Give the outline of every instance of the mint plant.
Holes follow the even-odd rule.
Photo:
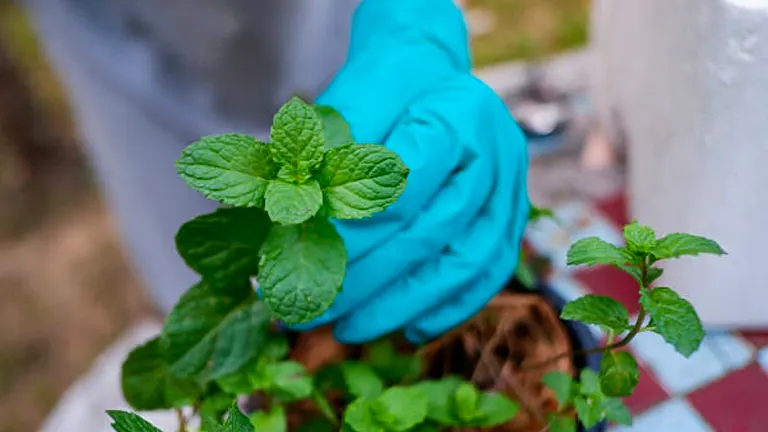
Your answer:
[[[290,358],[291,344],[281,325],[309,322],[326,312],[342,287],[347,261],[344,243],[331,220],[368,218],[392,205],[404,191],[409,170],[396,154],[377,144],[356,144],[343,117],[331,107],[312,106],[294,97],[275,115],[268,144],[243,134],[208,136],[186,147],[177,163],[178,174],[189,186],[224,206],[181,225],[175,240],[179,255],[201,278],[181,298],[166,319],[160,335],[133,350],[122,365],[122,390],[133,410],[176,410],[180,432],[281,432],[288,431],[419,432],[496,427],[512,420],[521,408],[518,404],[499,391],[480,391],[474,383],[457,376],[425,379],[422,352],[402,353],[387,339],[366,345],[366,355],[328,365],[313,373]],[[659,238],[650,228],[634,223],[625,228],[626,247],[618,247],[592,237],[575,242],[568,253],[569,265],[611,264],[632,275],[639,283],[641,311],[633,323],[625,306],[608,297],[588,295],[565,305],[561,318],[601,326],[608,334],[608,344],[596,350],[604,354],[600,372],[583,370],[578,377],[550,371],[542,380],[557,396],[558,410],[545,415],[550,432],[574,432],[579,420],[586,428],[606,419],[618,423],[632,422],[627,410],[619,398],[631,394],[640,376],[633,355],[621,350],[641,331],[657,332],[683,355],[690,356],[699,346],[705,333],[693,307],[669,288],[651,286],[663,273],[657,264],[663,260],[702,253],[724,254],[716,242],[682,233]],[[159,432],[157,428],[133,412],[108,411],[117,432]],[[237,402],[247,394],[258,400],[256,409],[244,414]],[[531,368],[545,367],[562,358],[583,353],[564,353]],[[534,207],[530,218],[553,217],[550,211]]]
[[[560,403],[560,410],[551,417],[550,432],[576,431],[576,426],[570,421],[573,410],[586,428],[606,419],[619,424],[631,424],[631,416],[619,398],[631,395],[640,378],[637,361],[630,352],[622,350],[641,332],[655,332],[683,356],[689,357],[698,350],[706,333],[693,306],[669,287],[654,287],[653,283],[664,273],[658,265],[665,260],[702,254],[724,255],[725,251],[713,240],[691,234],[675,233],[659,238],[653,229],[635,221],[623,228],[626,246],[620,247],[595,237],[584,238],[575,242],[567,252],[567,263],[572,266],[611,265],[631,275],[637,281],[640,298],[640,309],[634,321],[630,320],[628,309],[612,297],[596,295],[585,295],[566,304],[560,318],[598,326],[608,334],[607,344],[599,348],[574,354],[603,353],[599,374],[583,369],[578,381],[563,373],[550,373],[544,377],[544,384],[554,391]],[[565,353],[549,361],[572,355]]]
[[[184,261],[207,281],[224,285],[258,275],[259,289],[263,301],[277,318],[289,324],[304,323],[318,317],[331,305],[341,287],[346,265],[346,254],[342,240],[328,219],[362,219],[382,211],[397,200],[405,187],[408,170],[397,155],[380,145],[355,143],[340,115],[329,107],[313,107],[294,97],[278,111],[274,119],[268,144],[239,133],[205,137],[185,149],[177,163],[178,172],[188,185],[205,196],[232,207],[199,217],[182,226],[176,240],[178,250]]]

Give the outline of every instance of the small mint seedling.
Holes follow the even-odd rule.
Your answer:
[[[313,107],[294,97],[275,116],[268,144],[239,133],[205,137],[185,149],[176,167],[188,186],[227,206],[183,224],[175,239],[180,256],[202,278],[181,297],[167,318],[160,336],[134,349],[123,364],[122,385],[125,398],[135,410],[176,409],[180,432],[188,432],[186,412],[191,412],[202,422],[200,432],[287,432],[288,410],[310,400],[317,409],[298,431],[433,432],[461,428],[490,428],[510,421],[520,409],[516,402],[499,393],[479,391],[473,384],[456,377],[421,381],[422,356],[399,354],[389,340],[371,344],[364,359],[335,363],[312,375],[302,365],[289,359],[290,345],[287,335],[273,330],[274,317],[292,325],[312,320],[328,309],[342,285],[347,259],[343,241],[330,220],[367,218],[391,205],[403,192],[408,171],[398,156],[380,145],[355,144],[343,116],[329,107]],[[633,321],[624,305],[608,296],[588,295],[566,304],[560,317],[599,326],[608,333],[608,344],[598,349],[555,356],[536,368],[575,354],[603,352],[600,372],[583,369],[577,379],[561,372],[547,373],[542,381],[557,397],[557,411],[541,414],[550,432],[576,432],[579,422],[588,428],[604,420],[631,425],[631,416],[619,398],[632,393],[639,379],[638,364],[630,352],[620,350],[641,332],[656,332],[687,358],[699,348],[705,333],[693,306],[668,287],[652,287],[663,271],[654,265],[663,260],[704,253],[721,255],[725,252],[711,239],[680,233],[658,238],[651,228],[634,222],[623,229],[627,246],[616,246],[594,237],[576,241],[568,252],[569,265],[612,265],[631,275],[639,284],[640,312]],[[117,432],[160,432],[156,427],[131,412],[108,411]],[[239,396],[258,393],[263,404],[247,417],[234,403]],[[531,206],[531,219],[552,218],[552,211]],[[325,397],[329,391],[341,396],[347,405],[337,408]],[[252,288],[251,278],[258,278],[261,299]]]
[[[238,208],[202,216],[184,225],[177,236],[177,245],[187,264],[207,279],[223,280],[257,276],[263,299],[274,315],[290,325],[307,322],[322,314],[332,303],[341,287],[346,267],[346,254],[342,240],[328,219],[358,219],[370,217],[395,202],[404,190],[408,170],[397,155],[381,145],[355,143],[343,118],[330,107],[313,107],[294,97],[275,114],[268,144],[238,133],[206,137],[186,148],[177,164],[180,176],[192,187],[207,197]],[[258,209],[266,211],[269,223]]]
[[[561,372],[549,372],[543,378],[543,383],[555,393],[559,406],[557,413],[551,414],[549,430],[561,432],[576,432],[577,428],[575,420],[569,413],[574,411],[583,425],[589,429],[605,419],[619,424],[630,425],[632,421],[628,410],[621,400],[614,397],[607,396],[602,390],[598,374],[590,369],[581,370],[580,380],[575,380],[571,376]]]
[[[618,350],[628,345],[639,332],[648,331],[657,333],[683,356],[689,357],[698,350],[705,335],[701,322],[693,306],[670,288],[651,286],[663,273],[663,269],[653,266],[663,260],[703,254],[724,255],[725,251],[713,240],[691,234],[675,233],[659,238],[653,229],[635,221],[624,228],[625,246],[617,246],[595,237],[589,237],[576,241],[567,252],[568,265],[611,265],[629,274],[637,281],[640,298],[640,312],[632,323],[626,307],[608,296],[587,295],[570,302],[563,308],[561,318],[599,326],[608,332],[609,341],[606,346],[590,351],[603,353],[600,373],[593,377],[591,371],[583,371],[580,383],[560,374],[550,374],[544,378],[544,383],[554,391],[562,407],[572,404],[580,421],[587,427],[605,419],[620,423],[631,422],[631,418],[617,397],[625,397],[632,394],[640,376],[637,362],[631,352]],[[589,398],[569,397],[572,388],[585,388],[585,378],[589,379],[590,397],[609,402],[590,402]],[[551,419],[550,430],[576,430],[574,426],[560,414]],[[620,336],[620,340],[613,342],[614,338]]]

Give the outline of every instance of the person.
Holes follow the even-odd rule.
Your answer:
[[[369,341],[399,329],[413,342],[423,342],[453,328],[481,309],[514,274],[529,205],[526,183],[528,158],[524,137],[499,96],[471,74],[469,39],[462,12],[452,0],[266,0],[254,1],[150,0],[26,0],[45,47],[70,96],[75,118],[106,198],[117,217],[130,254],[160,309],[165,313],[197,278],[175,253],[173,237],[180,224],[217,206],[185,186],[175,173],[174,163],[184,146],[204,135],[240,131],[266,139],[273,114],[294,94],[337,109],[346,119],[357,142],[381,143],[399,154],[410,170],[408,185],[398,203],[367,221],[334,222],[345,241],[349,262],[343,290],[328,313],[299,330],[332,323],[336,339],[349,344]]]

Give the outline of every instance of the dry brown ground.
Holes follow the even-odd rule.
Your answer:
[[[0,416],[3,420],[0,429],[5,432],[32,431],[70,383],[85,370],[98,353],[137,317],[150,311],[137,282],[126,263],[107,213],[98,202],[83,202],[78,209],[18,240],[0,243],[0,330]]]
[[[109,214],[99,200],[82,156],[72,136],[70,122],[55,81],[46,66],[21,16],[5,2],[0,3],[0,432],[34,432],[61,394],[90,364],[97,355],[134,319],[151,311],[123,254]]]

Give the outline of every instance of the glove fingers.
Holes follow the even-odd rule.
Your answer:
[[[475,103],[466,105],[480,120],[477,125],[470,125],[462,130],[474,133],[471,142],[484,148],[484,152],[473,163],[470,170],[478,175],[466,176],[461,180],[467,181],[466,190],[445,190],[444,195],[459,197],[461,192],[483,193],[483,207],[478,215],[473,212],[470,226],[442,226],[449,240],[448,247],[438,250],[435,254],[416,264],[416,270],[410,274],[402,274],[393,285],[377,291],[361,306],[339,321],[335,332],[337,339],[348,342],[361,342],[379,337],[423,316],[438,305],[450,305],[459,293],[484,280],[491,266],[497,266],[508,271],[501,280],[491,280],[482,287],[486,292],[475,292],[483,298],[485,293],[499,291],[517,264],[517,253],[528,213],[528,203],[526,190],[527,160],[525,156],[525,142],[517,127],[495,94],[488,93],[487,87],[472,80],[473,96]],[[506,258],[505,249],[514,251],[511,264],[500,260]],[[440,312],[438,320],[453,318]],[[472,313],[472,307],[470,303],[464,308],[466,313]]]
[[[351,45],[348,60],[323,94],[315,100],[317,104],[332,106],[343,115],[349,124],[356,141],[366,143],[381,143],[414,98],[445,78],[460,72],[468,72],[470,66],[467,34],[462,15],[451,0],[432,0],[415,2],[411,0],[365,0],[354,16]],[[428,21],[423,16],[431,16]]]
[[[511,276],[517,264],[520,243],[528,215],[528,197],[526,189],[527,163],[525,141],[520,131],[496,95],[487,93],[487,87],[483,86],[476,94],[481,96],[475,110],[484,127],[478,127],[473,142],[485,147],[492,166],[487,167],[487,176],[493,180],[493,188],[481,214],[467,232],[455,233],[461,236],[450,243],[449,249],[433,257],[417,271],[378,293],[368,303],[340,321],[335,334],[339,340],[360,342],[373,339],[408,324],[406,333],[415,340],[431,337],[451,328],[474,314],[489,299],[500,290]]]
[[[461,172],[449,183],[414,223],[400,230],[359,260],[348,265],[344,288],[328,311],[311,325],[317,326],[337,319],[371,300],[376,293],[382,291],[395,280],[400,279],[417,265],[432,256],[436,256],[445,246],[453,230],[458,231],[467,226],[472,218],[476,217],[485,198],[482,194],[466,189],[474,185],[480,185],[489,179],[476,178],[482,176],[482,171],[479,166],[475,169]],[[475,177],[477,181],[468,181],[470,176]]]
[[[344,240],[349,261],[343,291],[325,314],[310,323],[293,327],[298,330],[308,330],[335,320],[366,299],[374,292],[417,264],[436,254],[450,240],[450,230],[466,226],[482,204],[490,187],[488,173],[461,168],[468,167],[478,158],[454,128],[456,118],[446,117],[443,100],[438,92],[424,95],[410,107],[393,131],[387,145],[399,153],[410,170],[407,187],[399,201],[385,211],[369,219],[335,222],[337,229]],[[475,178],[464,178],[471,175]]]
[[[492,213],[502,215],[500,219],[508,221],[508,226],[500,230],[497,235],[507,240],[501,242],[492,260],[487,261],[483,272],[478,278],[454,291],[456,295],[439,304],[407,326],[405,330],[405,337],[415,343],[421,343],[438,336],[459,325],[477,313],[501,290],[508,280],[512,278],[519,261],[520,245],[528,218],[529,210],[529,203],[526,185],[528,157],[517,157],[509,160],[511,163],[507,170],[502,172],[502,176],[511,174],[517,177],[516,181],[507,179],[513,188],[505,194],[494,196]],[[511,157],[514,147],[509,146],[501,153]],[[525,153],[525,141],[521,136],[519,142],[522,148],[517,150]],[[504,207],[509,205],[511,212],[508,219],[503,217],[505,213]],[[511,132],[520,134],[519,128],[515,126]],[[502,196],[512,198],[508,201],[503,201]],[[499,184],[504,184],[502,179]]]
[[[431,90],[414,100],[396,126],[386,143],[387,147],[399,154],[410,170],[406,189],[398,201],[385,211],[367,220],[337,222],[337,228],[344,239],[349,259],[352,263],[400,232],[417,218],[425,218],[422,213],[449,179],[451,175],[476,162],[499,165],[502,172],[510,169],[508,165],[518,159],[526,160],[522,135],[510,117],[506,108],[495,93],[482,83],[469,75],[456,75],[450,79],[435,84]],[[465,178],[468,184],[456,193],[455,199],[464,200],[463,194],[487,194],[491,189],[489,183],[494,177],[493,166],[488,165],[483,179]],[[499,172],[496,182],[511,183],[515,173]],[[447,244],[450,234],[446,231],[443,235]]]
[[[393,284],[379,291],[364,304],[339,321],[334,331],[337,340],[347,343],[358,343],[379,338],[398,329],[422,316],[435,306],[457,295],[459,291],[476,280],[485,272],[490,263],[495,263],[500,248],[504,245],[509,248],[509,240],[498,234],[506,229],[507,220],[495,220],[488,215],[480,216],[467,230],[455,230],[454,234],[457,238],[410,274],[400,278]]]
[[[486,265],[485,270],[480,277],[461,287],[450,301],[439,306],[405,328],[405,337],[413,343],[420,344],[428,341],[458,326],[479,312],[503,287],[512,276],[517,264],[519,253],[519,247],[505,243],[496,251],[496,259]]]
[[[454,136],[453,132],[444,127],[439,113],[418,113],[418,118],[410,116],[403,118],[390,135],[387,146],[398,154],[409,169],[409,174],[406,188],[399,200],[385,211],[366,219],[356,220],[334,221],[338,231],[344,240],[350,265],[355,262],[383,243],[403,230],[418,217],[450,179],[452,173],[473,156]]]

